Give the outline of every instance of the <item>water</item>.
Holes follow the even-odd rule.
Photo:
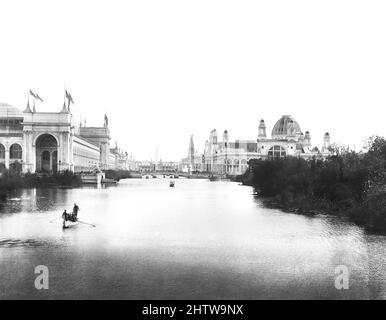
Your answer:
[[[176,188],[170,188],[167,179],[128,179],[120,182],[118,186],[103,188],[86,187],[78,189],[65,189],[61,188],[22,190],[11,194],[5,202],[0,203],[0,298],[73,299],[251,299],[317,299],[321,298],[336,299],[386,299],[386,237],[368,234],[361,228],[339,218],[324,216],[308,217],[265,208],[249,187],[230,182],[212,182],[204,180],[176,179]],[[49,222],[59,216],[64,209],[71,211],[74,201],[80,206],[79,219],[96,224],[96,228],[82,223],[68,229],[61,229],[61,219]],[[334,269],[339,265],[346,265],[350,270],[349,290],[336,290]],[[36,290],[34,268],[38,265],[46,265],[49,269],[49,290]]]

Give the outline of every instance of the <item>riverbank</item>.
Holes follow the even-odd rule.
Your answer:
[[[266,160],[250,160],[248,172],[238,178],[243,184],[253,186],[257,195],[261,197],[268,206],[275,206],[283,210],[305,214],[322,213],[348,217],[351,221],[372,231],[386,233],[386,140],[381,137],[374,137],[369,140],[366,153],[358,153],[346,149],[338,148],[333,149],[333,155],[324,160],[313,159],[308,161],[300,158],[291,157]]]
[[[69,171],[66,171],[47,176],[35,174],[28,173],[24,174],[18,172],[14,172],[9,170],[2,171],[0,178],[0,197],[4,197],[8,191],[21,188],[27,188],[47,186],[77,186],[81,184],[80,176],[73,173]]]
[[[27,173],[23,173],[12,170],[4,170],[0,175],[0,197],[5,197],[8,191],[24,188],[44,187],[51,186],[72,186],[76,187],[82,185],[82,180],[80,174],[74,173],[70,171],[65,171],[49,175]],[[118,182],[122,179],[136,178],[140,178],[142,174],[126,170],[104,170],[106,180],[113,180]]]
[[[105,178],[108,179],[112,179],[116,181],[118,181],[122,179],[141,178],[142,177],[140,172],[135,172],[127,170],[106,170],[104,172],[105,174]]]
[[[262,199],[264,204],[267,208],[274,208],[284,210],[282,211],[310,216],[318,214],[322,214],[338,216],[347,218],[354,223],[365,228],[367,230],[374,233],[386,234],[386,193],[381,193],[372,196],[362,202],[354,202],[350,205],[340,206],[333,202],[325,199],[321,199],[310,197],[304,197],[291,194],[285,193],[274,197],[265,197]]]

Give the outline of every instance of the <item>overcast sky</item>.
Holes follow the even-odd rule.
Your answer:
[[[195,147],[201,152],[211,129],[216,128],[220,134],[227,128],[231,139],[256,139],[258,122],[261,118],[265,119],[269,135],[275,122],[284,114],[291,114],[299,123],[303,131],[310,130],[313,144],[321,146],[324,132],[329,131],[332,141],[360,148],[365,138],[374,134],[386,135],[385,116],[386,92],[386,1],[327,1],[224,1],[199,0],[189,1],[83,1],[5,1],[0,1],[0,101],[25,109],[28,88],[37,92],[46,102],[37,105],[37,109],[43,111],[59,111],[63,103],[64,83],[70,91],[75,102],[73,111],[86,117],[88,125],[103,125],[103,113],[108,113],[113,143],[118,139],[118,144],[138,159],[154,158],[157,145],[159,158],[166,160],[178,160],[187,154],[190,133],[194,135]]]

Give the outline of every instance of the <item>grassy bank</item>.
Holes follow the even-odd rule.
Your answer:
[[[334,147],[332,156],[324,160],[313,159],[308,161],[299,158],[291,157],[267,160],[250,160],[248,171],[239,178],[243,183],[254,187],[257,195],[261,196],[268,205],[275,205],[284,209],[308,214],[324,212],[328,214],[348,216],[353,222],[375,231],[386,232],[386,140],[381,137],[372,137],[367,144],[367,152],[359,153],[345,149]]]

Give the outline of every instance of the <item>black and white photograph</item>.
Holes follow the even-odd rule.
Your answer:
[[[244,300],[384,300],[386,294],[386,2],[374,0],[276,0],[270,1],[186,0],[76,0],[0,0],[0,300],[127,300],[148,301],[137,313],[146,316],[231,315],[246,316]],[[202,301],[182,308],[172,306],[177,301]]]

